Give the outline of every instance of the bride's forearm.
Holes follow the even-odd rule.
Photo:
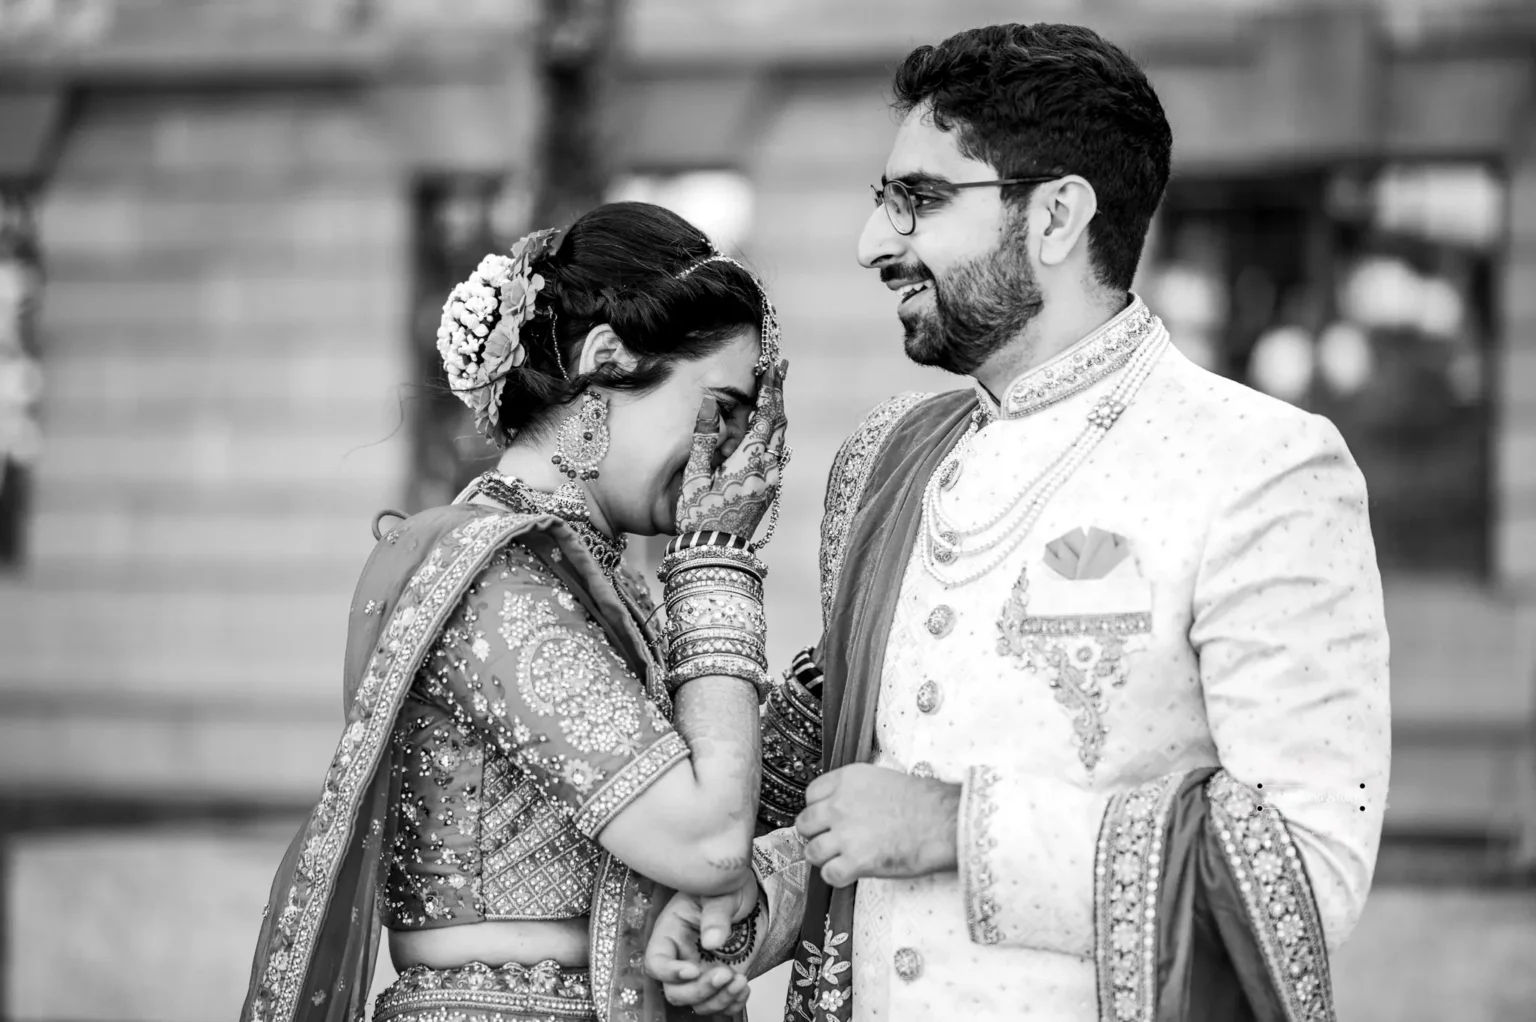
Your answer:
[[[701,677],[682,686],[674,695],[674,726],[690,754],[676,761],[613,817],[597,838],[603,846],[632,868],[672,889],[702,896],[718,896],[738,889],[751,876],[751,844],[757,804],[758,752],[755,689],[750,683],[729,677]]]
[[[757,693],[751,683],[732,677],[704,677],[681,686],[674,697],[675,726],[690,748],[693,777],[699,808],[718,824],[717,830],[727,850],[715,866],[731,873],[748,868],[751,842],[758,807],[760,768]]]

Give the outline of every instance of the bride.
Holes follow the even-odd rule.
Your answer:
[[[751,541],[775,499],[787,452],[776,317],[758,281],[683,219],[647,203],[611,203],[584,215],[564,235],[542,230],[483,262],[448,298],[437,340],[451,385],[504,456],[452,504],[412,516],[382,538],[364,570],[352,605],[345,666],[346,725],[316,805],[282,862],[265,912],[242,1021],[352,1022],[363,1017],[383,928],[399,978],[375,1005],[376,1021],[659,1020],[671,1011],[641,962],[652,923],[673,889],[706,896],[751,891],[750,846],[758,804],[758,704],[767,687],[761,565]],[[625,535],[673,534],[661,568],[668,624],[659,630],[643,584],[623,566]],[[721,963],[752,942],[757,909],[748,896],[703,939]]]

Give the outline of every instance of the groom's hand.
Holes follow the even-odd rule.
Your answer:
[[[863,878],[909,878],[957,869],[957,834],[961,786],[865,764],[853,764],[827,773],[814,780],[806,790],[807,807],[796,819],[796,828],[807,841],[805,857],[834,889],[846,887]]]

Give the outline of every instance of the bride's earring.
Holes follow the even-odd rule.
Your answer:
[[[562,423],[557,435],[556,452],[550,460],[571,480],[594,479],[599,476],[598,466],[609,451],[608,402],[589,389],[583,396],[581,408]]]

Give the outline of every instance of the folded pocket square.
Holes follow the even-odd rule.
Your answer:
[[[1091,580],[1104,578],[1129,556],[1129,542],[1124,537],[1091,526],[1086,533],[1078,527],[1047,544],[1044,559],[1045,564],[1067,580]]]

